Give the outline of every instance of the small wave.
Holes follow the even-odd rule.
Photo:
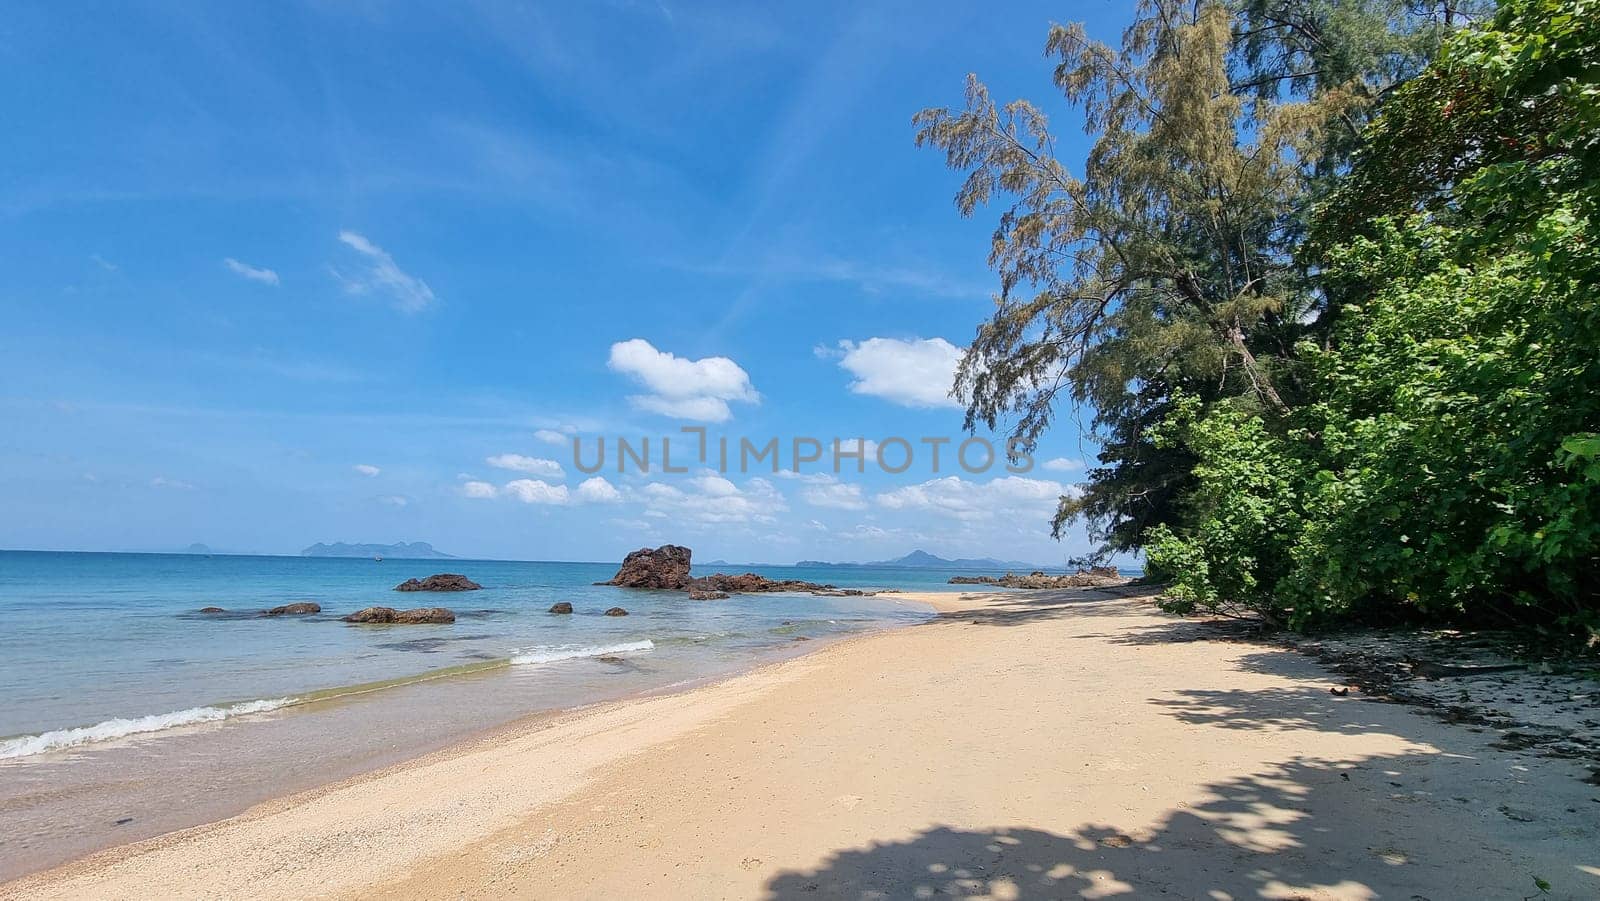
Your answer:
[[[562,646],[548,647],[527,651],[520,651],[511,657],[511,664],[537,664],[631,652],[651,650],[656,646],[650,639],[613,645],[581,647],[573,646]]]
[[[108,720],[91,726],[64,729],[0,740],[0,759],[16,758],[139,734],[157,732],[188,725],[220,721],[237,716],[271,711],[296,703],[294,697],[244,702],[230,705],[197,707],[170,713]]]

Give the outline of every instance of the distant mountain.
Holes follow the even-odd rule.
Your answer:
[[[863,563],[836,563],[821,561],[800,561],[796,566],[837,567],[860,566],[890,568],[989,570],[1024,570],[1028,571],[1061,567],[1045,567],[1021,561],[1004,561],[993,558],[969,558],[947,559],[926,552],[919,549],[896,559]]]
[[[194,543],[178,553],[194,555],[211,555],[215,552],[208,546],[201,543]]]
[[[329,544],[319,542],[303,550],[300,556],[317,557],[381,557],[403,559],[453,559],[452,555],[435,550],[428,542],[418,542],[387,544],[352,544],[340,542]]]

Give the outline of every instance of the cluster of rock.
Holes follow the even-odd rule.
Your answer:
[[[1027,589],[1091,588],[1125,584],[1131,580],[1121,575],[1114,567],[1095,567],[1070,574],[1047,574],[1039,570],[1026,575],[1008,573],[1003,576],[953,576],[948,580],[948,584],[978,584]]]
[[[855,589],[839,589],[835,586],[800,580],[773,580],[755,573],[732,574],[718,573],[697,578],[690,575],[692,552],[689,548],[676,545],[664,545],[657,548],[644,548],[627,554],[618,572],[610,579],[596,585],[667,590],[686,590],[692,600],[726,599],[732,594],[779,592],[805,592],[836,596],[869,594]]]
[[[456,618],[454,612],[446,608],[438,607],[417,608],[404,610],[381,606],[372,606],[343,617],[343,621],[349,623],[380,624],[442,624],[453,623]]]
[[[569,602],[558,602],[551,607],[548,612],[552,614],[570,614],[574,613],[573,605]],[[603,612],[605,616],[626,616],[630,614],[625,609],[620,607],[612,607]]]
[[[420,580],[415,578],[409,579],[394,588],[395,591],[410,592],[436,592],[480,590],[482,586],[462,575],[450,573],[439,573]]]
[[[455,622],[456,614],[447,608],[437,607],[426,607],[401,610],[384,606],[371,606],[341,618],[344,622],[367,624],[446,624]],[[441,573],[422,579],[409,579],[393,589],[406,592],[425,591],[465,591],[481,589],[481,585],[459,574]],[[323,611],[319,603],[306,601],[287,604],[261,611],[259,615],[267,617],[314,615]],[[209,615],[226,614],[228,610],[215,606],[200,608],[199,613]]]
[[[720,594],[725,597],[729,594],[739,593],[788,592],[819,592],[836,590],[835,586],[799,580],[773,580],[755,573],[729,574],[718,573],[692,580],[688,586],[692,596],[695,592]]]

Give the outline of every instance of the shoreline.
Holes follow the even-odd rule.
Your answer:
[[[826,635],[750,649],[705,671],[699,664],[677,674],[657,662],[647,676],[641,669],[659,649],[612,658],[594,654],[517,663],[514,657],[438,668],[390,679],[311,691],[275,702],[272,710],[235,717],[202,719],[93,740],[0,761],[0,775],[17,780],[0,797],[0,813],[15,842],[8,853],[0,853],[0,885],[101,854],[245,815],[259,807],[357,780],[596,707],[690,691],[901,624],[885,622],[862,633]],[[554,686],[570,684],[575,677],[590,685],[574,699],[543,691],[552,703],[519,709],[514,701],[488,699],[515,691],[529,679]],[[337,756],[278,764],[273,749],[292,756],[301,753],[291,734],[348,748]],[[152,780],[191,782],[191,773],[208,785],[183,785],[175,795],[154,795],[140,786]],[[877,599],[882,609],[934,612],[929,603],[906,602],[893,592]],[[428,715],[423,733],[394,734],[413,715]],[[571,664],[624,677],[613,686],[605,675],[578,676]],[[442,704],[464,712],[441,720],[425,712]],[[358,737],[374,729],[390,738],[371,740]],[[130,779],[125,773],[128,765],[146,768]],[[189,771],[186,760],[193,760],[201,769]]]
[[[845,895],[850,887],[873,883],[894,894],[932,879],[1005,897],[1029,886],[1106,891],[1119,884],[1195,893],[1184,868],[1198,866],[1234,896],[1305,887],[1307,897],[1368,897],[1385,886],[1430,884],[1439,896],[1528,887],[1526,867],[1556,886],[1553,897],[1580,897],[1600,886],[1594,805],[1573,764],[1491,749],[1488,739],[1397,706],[1328,696],[1329,672],[1292,651],[1206,641],[1186,622],[1160,616],[1141,600],[1103,592],[969,593],[901,594],[942,614],[922,625],[858,635],[703,685],[527,718],[378,771],[258,804],[238,816],[112,849],[0,886],[4,897],[483,895],[596,896],[632,889],[651,895]],[[1437,809],[1395,790],[1398,783],[1475,800]],[[993,859],[1039,856],[997,874]],[[967,870],[967,876],[931,877],[929,864]],[[1333,832],[1296,826],[1305,818],[1325,818]],[[1247,788],[1257,802],[1229,801]]]

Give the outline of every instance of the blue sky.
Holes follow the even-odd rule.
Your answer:
[[[333,1],[267,4],[11,4],[0,34],[1,165],[0,398],[0,548],[161,550],[199,542],[225,549],[289,554],[312,542],[424,540],[455,554],[526,559],[612,559],[640,545],[674,541],[726,560],[879,559],[921,547],[936,553],[1056,562],[1087,544],[1048,538],[1048,514],[1094,452],[1065,417],[1028,474],[931,472],[924,453],[906,473],[819,475],[601,472],[602,485],[574,468],[569,440],[672,435],[687,424],[748,438],[960,436],[960,411],[942,400],[950,357],[992,307],[985,255],[995,212],[961,220],[950,201],[959,181],[936,152],[914,148],[910,116],[923,106],[960,104],[965,73],[975,70],[1001,99],[1028,95],[1051,111],[1068,160],[1083,153],[1075,115],[1051,96],[1042,45],[1051,20],[1088,16],[1091,33],[1111,40],[1129,13],[1124,6],[880,3],[790,5],[645,3],[421,5]]]

